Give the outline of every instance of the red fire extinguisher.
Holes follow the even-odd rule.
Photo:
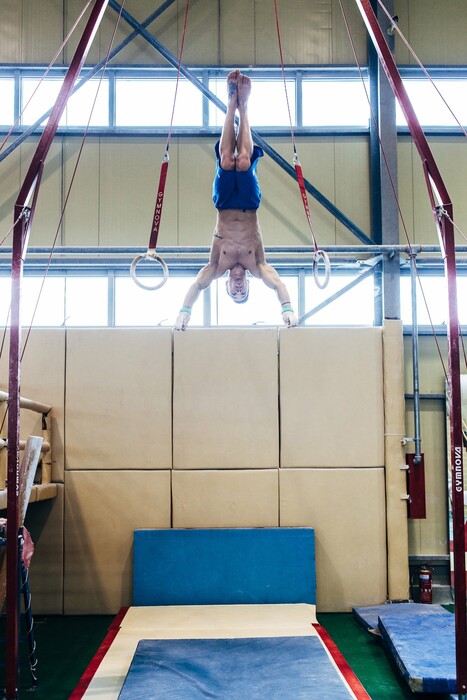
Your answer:
[[[425,565],[420,568],[419,573],[418,579],[419,587],[419,597],[420,603],[431,604],[432,602],[432,573],[430,569]]]

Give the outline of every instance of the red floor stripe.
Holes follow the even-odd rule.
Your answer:
[[[76,687],[70,696],[68,700],[81,700],[98,668],[119,631],[123,619],[129,608],[127,607],[122,607],[110,625],[109,630],[102,643],[86,669]]]
[[[345,679],[357,699],[358,700],[371,700],[371,697],[364,688],[346,661],[328,633],[320,624],[312,624],[331,655],[339,670]]]

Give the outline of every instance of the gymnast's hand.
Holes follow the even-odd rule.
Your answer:
[[[283,311],[282,314],[283,321],[286,327],[294,327],[298,325],[298,320],[295,314],[291,311]]]
[[[187,311],[181,311],[178,316],[175,323],[174,329],[178,331],[185,331],[189,322],[191,315],[191,313]]]

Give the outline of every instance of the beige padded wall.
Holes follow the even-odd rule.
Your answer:
[[[384,440],[382,380],[382,330],[378,328],[299,328],[280,330],[281,467],[374,467],[384,465]]]
[[[173,464],[175,469],[206,469],[269,468],[278,466],[278,395],[277,372],[277,332],[276,328],[222,329],[193,329],[183,333],[174,333]]]
[[[144,329],[106,329],[68,329],[67,335],[66,411],[67,431],[67,469],[167,469],[171,467],[171,394],[172,332],[170,328]]]
[[[414,556],[435,555],[448,555],[448,509],[446,445],[446,418],[445,401],[434,398],[421,400],[421,449],[425,456],[425,470],[427,518],[422,520],[409,520],[409,554]],[[445,377],[443,368],[433,336],[419,336],[420,378],[420,390],[422,394],[432,394],[444,396],[445,388]],[[413,393],[411,337],[405,337],[405,386],[408,393]],[[406,414],[407,423],[406,427],[407,435],[411,436],[414,432],[413,413],[413,401],[408,399]],[[445,336],[438,336],[437,341],[445,364],[447,356],[447,340]],[[408,451],[413,451],[413,445],[408,444]]]
[[[51,422],[52,436],[52,481],[63,482],[64,474],[64,443],[65,439],[64,408],[65,330],[32,328],[26,347],[21,370],[21,395],[52,406]],[[60,483],[57,497],[51,500],[31,503],[28,508],[26,523],[36,547],[30,570],[31,589],[35,614],[59,614],[63,612],[63,502],[64,496],[63,487]],[[20,419],[21,438],[26,439],[29,434],[42,435],[41,415],[22,408]],[[8,390],[8,341],[0,361],[0,389]],[[26,340],[26,328],[22,333],[23,347]],[[6,435],[6,425],[2,434]]]
[[[65,438],[64,419],[65,330],[60,328],[54,329],[33,328],[26,345],[27,329],[22,330],[22,346],[26,344],[21,370],[21,396],[52,406],[51,428],[52,432],[52,480],[58,482],[63,481],[64,469],[64,442]],[[21,439],[26,439],[29,434],[42,435],[41,414],[21,409],[20,425]],[[4,351],[0,360],[0,389],[8,392],[8,380],[9,344],[7,335]],[[6,423],[2,434],[6,435],[7,427]]]
[[[209,527],[275,527],[279,526],[278,507],[278,470],[193,470],[187,471],[175,470],[172,477],[173,521],[173,527],[180,528]]]
[[[64,614],[90,613],[101,614],[115,614],[122,605],[130,605],[132,597],[132,560],[133,530],[140,528],[170,528],[170,471],[130,471],[120,470],[116,471],[70,471],[66,473],[65,524],[65,555]]]
[[[29,506],[25,523],[31,535],[35,549],[30,568],[30,583],[34,614],[63,614],[64,544],[64,485],[59,483],[57,498],[36,503]]]
[[[409,589],[407,502],[404,498],[407,492],[405,465],[405,450],[404,446],[405,430],[404,369],[403,346],[403,329],[401,320],[391,320],[385,319],[383,331],[384,377],[385,428],[386,507],[388,563],[388,594],[390,600],[408,600],[410,596]]]
[[[400,28],[412,47],[413,51],[424,64],[445,65],[454,64],[465,64],[465,0],[448,0],[448,2],[438,2],[434,0],[395,0],[395,12],[398,16]],[[398,63],[405,63],[416,64],[416,59],[406,51],[403,42],[396,40],[397,51],[396,56]]]
[[[281,469],[280,474],[280,526],[309,526],[315,528],[316,542],[317,609],[321,612],[349,612],[353,606],[382,604],[386,599],[386,548],[384,469]]]

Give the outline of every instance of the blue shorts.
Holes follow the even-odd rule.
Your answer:
[[[257,146],[253,146],[253,153],[251,159],[251,166],[247,171],[229,170],[223,170],[220,166],[219,141],[215,146],[216,158],[216,171],[213,183],[213,202],[217,210],[230,209],[253,210],[258,209],[261,199],[261,192],[256,172],[257,163],[259,158],[263,156],[263,150]]]

